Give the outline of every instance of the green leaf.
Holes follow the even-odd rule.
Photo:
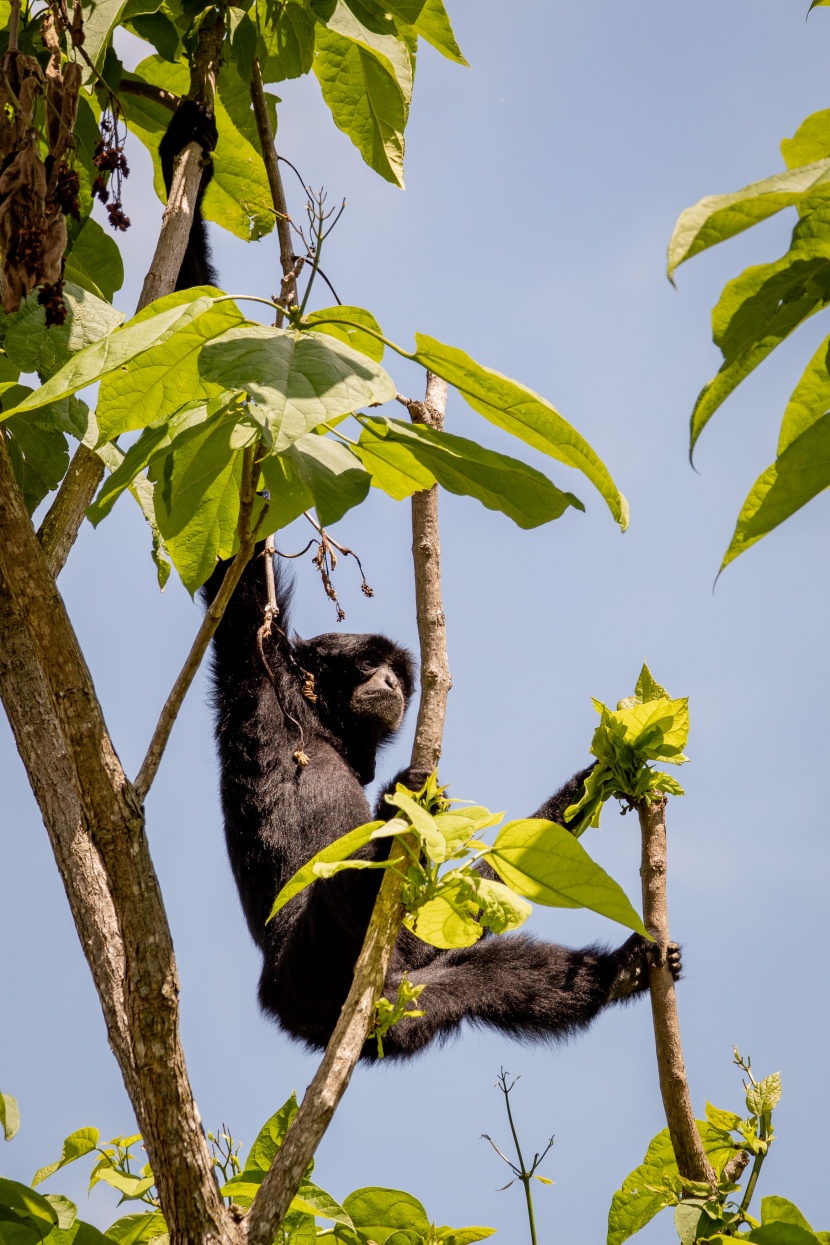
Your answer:
[[[130,321],[120,329],[80,350],[43,385],[15,407],[0,414],[0,420],[27,410],[35,410],[59,399],[65,398],[129,362],[144,351],[162,343],[189,324],[212,304],[209,298],[201,297],[194,300],[182,302],[146,319]]]
[[[806,429],[756,481],[742,506],[730,544],[722,560],[721,570],[815,497],[830,485],[830,412]]]
[[[97,0],[84,14],[84,50],[97,69],[101,69],[112,36],[121,19],[128,0]],[[92,76],[90,70],[86,77]]]
[[[654,700],[662,699],[671,700],[669,694],[664,687],[656,681],[646,663],[644,663],[635,688],[635,696],[643,703]]]
[[[256,151],[261,154],[261,146],[250,91],[250,65],[244,73],[238,61],[232,59],[222,65],[222,71],[217,81],[217,88],[221,102],[236,129],[242,134]],[[271,127],[272,135],[277,132],[277,117],[276,106],[279,101],[275,95],[263,92]],[[242,24],[242,29],[250,29],[252,37],[252,61],[256,40],[256,34],[251,21],[245,20]]]
[[[385,348],[384,343],[372,334],[381,334],[381,328],[374,316],[368,311],[362,308],[345,305],[339,305],[312,312],[304,317],[303,323],[321,333],[326,333],[338,339],[377,362],[382,360]],[[366,332],[357,326],[364,326],[373,332]]]
[[[385,5],[393,15],[413,28],[416,33],[427,41],[443,55],[456,63],[466,66],[467,62],[463,56],[457,43],[445,8],[442,0],[395,0]]]
[[[279,1148],[284,1140],[288,1130],[298,1111],[298,1104],[296,1094],[294,1091],[280,1109],[271,1116],[261,1128],[249,1152],[244,1165],[245,1173],[256,1169],[264,1174],[269,1170]]]
[[[66,256],[65,279],[82,288],[98,298],[111,302],[114,295],[123,285],[124,270],[119,248],[115,242],[92,217],[86,217],[79,227],[70,221],[69,234],[69,249]]]
[[[543,398],[521,384],[477,363],[462,351],[417,333],[415,360],[458,389],[470,406],[491,422],[544,453],[583,472],[604,498],[615,519],[624,531],[628,523],[628,506],[624,497],[620,494],[603,463],[581,435]]]
[[[344,1224],[349,1228],[353,1227],[352,1219],[344,1208],[339,1204],[326,1192],[308,1180],[303,1180],[291,1204],[291,1210],[310,1214]]]
[[[773,1222],[784,1222],[796,1225],[812,1233],[812,1227],[801,1212],[790,1200],[777,1196],[770,1196],[762,1198],[761,1205],[761,1220],[763,1225]]]
[[[19,311],[10,316],[0,318],[3,328],[5,352],[13,365],[25,372],[37,372],[43,377],[49,377],[69,362],[72,356],[85,347],[106,337],[124,321],[123,314],[79,286],[69,283],[64,286],[64,298],[68,311],[67,319],[62,326],[45,327],[45,310],[32,294],[23,301]]]
[[[167,1236],[167,1226],[161,1211],[150,1211],[145,1213],[137,1213],[121,1217],[106,1230],[106,1238],[113,1240],[119,1245],[140,1245]]]
[[[414,72],[412,58],[406,43],[397,30],[387,6],[373,6],[360,0],[310,0],[311,9],[325,30],[352,41],[371,56],[393,76],[399,87],[407,109],[411,99]],[[320,30],[317,34],[317,46],[320,47]]]
[[[0,1177],[0,1206],[11,1209],[15,1214],[32,1223],[43,1238],[58,1224],[58,1216],[56,1211],[44,1197],[27,1186],[15,1181]]]
[[[166,61],[175,62],[179,59],[182,52],[182,42],[181,33],[177,28],[173,20],[171,7],[164,2],[155,13],[136,15],[131,21],[125,24],[130,31],[151,44]]]
[[[642,921],[619,885],[596,863],[568,830],[555,823],[537,819],[525,819],[507,823],[499,833],[492,848],[485,858],[513,891],[535,902],[554,907],[586,907],[647,937]]]
[[[100,440],[111,440],[124,432],[147,427],[180,409],[185,402],[192,403],[221,394],[223,387],[205,382],[199,371],[199,354],[205,344],[222,336],[230,329],[244,323],[244,318],[234,303],[228,301],[211,305],[184,328],[154,348],[133,359],[105,378],[101,383],[97,411]]]
[[[722,1110],[715,1107],[707,1101],[706,1106],[706,1117],[708,1122],[715,1128],[725,1131],[731,1131],[739,1128],[742,1121],[740,1116],[735,1113]]]
[[[300,479],[311,493],[320,523],[326,527],[338,521],[348,510],[364,501],[370,487],[370,476],[364,469],[358,457],[344,444],[325,437],[305,435],[284,453],[296,468]]]
[[[830,347],[830,336],[822,342],[812,358],[788,402],[783,418],[776,453],[780,456],[805,431],[830,410],[830,373],[828,369],[828,351]]]
[[[38,1170],[32,1180],[32,1186],[35,1187],[59,1169],[94,1151],[97,1147],[100,1134],[96,1128],[89,1127],[77,1130],[68,1136],[64,1141],[60,1158],[51,1164]]]
[[[455,886],[449,886],[433,898],[421,904],[415,910],[405,913],[404,922],[407,929],[423,942],[441,949],[449,949],[469,947],[478,941],[484,933],[483,926],[469,912],[466,902],[467,889],[460,883]]]
[[[2,1128],[5,1140],[10,1141],[16,1134],[19,1128],[20,1122],[19,1106],[15,1097],[0,1092],[0,1128]]]
[[[398,789],[385,797],[387,803],[401,810],[409,820],[415,833],[418,835],[429,858],[436,863],[442,863],[448,858],[448,849],[446,841],[440,831],[434,817],[421,806],[404,789]]]
[[[268,529],[276,531],[288,526],[292,521],[314,506],[314,498],[301,477],[298,465],[290,460],[287,455],[270,455],[263,460],[261,468],[264,484],[270,494],[269,513],[266,521]]]
[[[203,377],[233,390],[245,389],[262,408],[272,432],[275,452],[280,452],[318,425],[361,406],[382,403],[394,397],[396,389],[392,380],[380,366],[334,338],[316,333],[279,329],[261,325],[247,325],[229,331],[203,348],[200,358],[200,370]]]
[[[373,475],[378,460],[393,470],[393,496],[399,496],[401,476],[424,488],[414,460],[438,483],[452,493],[474,497],[491,510],[501,511],[523,528],[531,528],[560,517],[571,506],[584,511],[582,503],[572,494],[560,491],[540,472],[518,460],[487,449],[472,441],[421,425],[413,425],[386,417],[372,417],[361,420],[363,430],[357,452]],[[376,475],[381,488],[388,477],[381,468]]]
[[[314,866],[318,863],[323,863],[346,860],[371,840],[375,831],[384,827],[386,823],[378,820],[359,827],[336,840],[322,849],[307,861],[305,865],[283,886],[276,898],[268,918],[269,921],[293,898],[316,880],[317,876],[314,872]]]
[[[69,1198],[58,1194],[46,1194],[46,1199],[55,1211],[58,1217],[58,1229],[62,1231],[70,1229],[77,1219],[77,1207]]]
[[[801,166],[812,164],[830,157],[830,109],[825,109],[810,115],[800,125],[793,138],[781,140],[781,152],[789,169],[797,169]]]
[[[703,388],[696,402],[691,421],[691,450],[716,410],[742,381],[800,324],[830,302],[830,205],[823,205],[799,221],[794,231],[791,246],[786,255],[774,263],[750,268],[726,286],[713,313],[713,338],[723,353],[724,362],[718,374]]]
[[[302,76],[311,69],[314,56],[315,22],[302,0],[290,0],[285,4],[279,6],[271,4],[268,0],[257,0],[255,11],[260,34],[258,49],[263,78],[267,82],[277,82]]]
[[[344,1200],[344,1208],[350,1216],[362,1241],[374,1241],[382,1245],[398,1230],[407,1230],[426,1235],[429,1229],[429,1222],[422,1204],[410,1194],[401,1191],[377,1187],[367,1187],[353,1192]]]
[[[668,248],[668,276],[672,276],[679,265],[695,255],[747,229],[787,207],[795,206],[817,194],[830,192],[830,159],[822,159],[790,171],[778,173],[731,194],[707,197],[682,213],[675,226]]]
[[[681,753],[688,740],[689,726],[688,698],[669,700],[661,697],[626,709],[619,709],[610,716],[623,727],[623,739],[646,760],[661,760],[679,764],[687,760]]]
[[[110,1239],[93,1226],[76,1218],[68,1229],[59,1228],[53,1229],[47,1238],[49,1245],[110,1245]]]
[[[476,884],[477,900],[482,904],[482,911],[478,918],[479,922],[496,934],[500,934],[512,931],[521,927],[531,915],[532,906],[502,883],[481,877]]]
[[[794,1223],[775,1221],[754,1229],[744,1236],[745,1241],[751,1242],[755,1245],[817,1245],[818,1238],[816,1234]]]
[[[2,426],[7,435],[7,446],[14,474],[22,493],[30,517],[46,496],[59,485],[69,466],[68,444],[64,433],[53,429],[46,429],[30,419],[22,417],[11,417]]]
[[[404,129],[407,119],[407,102],[393,71],[364,47],[324,26],[319,26],[316,35],[316,52],[313,69],[336,126],[350,138],[367,164],[386,180],[403,188]]]
[[[746,1099],[747,1109],[753,1114],[759,1116],[772,1111],[779,1103],[782,1091],[780,1077],[780,1073],[774,1073],[755,1084],[751,1084],[746,1091]]]

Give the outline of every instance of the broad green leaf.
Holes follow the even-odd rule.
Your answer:
[[[400,809],[410,821],[415,832],[421,840],[426,851],[431,860],[437,863],[443,863],[448,857],[447,843],[440,831],[434,817],[403,790],[397,790],[386,797],[386,802]]]
[[[155,515],[153,486],[144,475],[138,475],[128,484],[129,490],[139,506],[151,532],[152,542],[151,555],[156,568],[157,579],[160,590],[164,590],[172,568],[163,539],[159,530]],[[125,457],[124,453],[114,443],[99,448],[97,452],[112,473],[117,473]],[[93,507],[87,510],[88,518]]]
[[[443,0],[395,0],[385,5],[393,15],[409,25],[418,34],[449,59],[466,66],[467,62],[458,47]]]
[[[13,416],[2,425],[9,437],[7,445],[13,471],[21,491],[30,517],[44,498],[60,484],[69,466],[68,444],[64,432],[44,428],[30,418]]]
[[[623,725],[625,741],[649,760],[667,760],[678,764],[683,763],[682,750],[688,740],[689,724],[688,698],[673,700],[660,698],[614,712],[613,717]]]
[[[788,169],[795,170],[803,166],[827,159],[830,155],[830,109],[825,109],[810,115],[801,124],[792,138],[782,140],[780,145],[782,154]]]
[[[768,1196],[761,1199],[761,1221],[763,1225],[773,1222],[784,1222],[796,1225],[812,1233],[812,1227],[801,1212],[790,1200],[777,1196]]]
[[[46,1199],[55,1211],[58,1217],[58,1229],[62,1231],[70,1229],[77,1219],[77,1206],[68,1198],[59,1194],[45,1194]]]
[[[706,385],[697,399],[691,421],[691,449],[716,410],[732,392],[795,328],[830,302],[830,205],[824,204],[796,224],[789,252],[775,263],[751,267],[726,286],[713,313],[713,337],[724,356],[724,362],[716,377]]]
[[[58,1224],[58,1216],[56,1211],[44,1197],[29,1187],[18,1182],[0,1177],[0,1206],[11,1209],[15,1214],[32,1223],[41,1235],[45,1237]]]
[[[97,1148],[100,1134],[96,1128],[88,1127],[77,1130],[68,1136],[64,1141],[60,1158],[51,1164],[38,1170],[32,1180],[32,1187],[36,1186],[61,1168],[92,1152]]]
[[[138,322],[130,321],[122,328],[80,350],[43,385],[11,410],[0,413],[0,419],[28,410],[36,410],[54,401],[67,397],[127,363],[144,351],[163,342],[189,324],[213,303],[209,298],[200,297],[172,307]]]
[[[483,830],[499,824],[503,817],[503,813],[494,814],[482,806],[470,806],[462,809],[453,809],[433,815],[435,822],[448,844],[452,847],[467,841]]]
[[[403,188],[404,129],[407,119],[407,102],[393,72],[364,47],[324,26],[319,26],[316,35],[316,52],[313,69],[336,126],[350,138],[367,164],[386,180]]]
[[[535,819],[508,822],[499,833],[492,848],[485,858],[513,891],[535,902],[554,907],[586,907],[647,937],[642,921],[619,885],[594,861],[569,831],[556,823]]]
[[[174,63],[179,59],[182,51],[182,36],[172,19],[170,6],[164,2],[155,13],[136,15],[130,22],[124,23],[127,29],[152,45],[165,60]]]
[[[221,103],[233,124],[258,154],[262,153],[257,125],[252,103],[250,87],[250,67],[243,71],[237,60],[232,59],[222,65],[222,71],[217,81],[217,89]],[[277,97],[267,92],[263,92],[272,134],[277,134]],[[251,23],[245,22],[243,28],[252,30],[252,54],[255,49],[256,37]]]
[[[106,1238],[116,1241],[117,1245],[141,1245],[167,1235],[167,1226],[161,1211],[150,1211],[145,1213],[136,1213],[121,1217],[106,1230]]]
[[[23,301],[19,311],[3,319],[4,347],[9,360],[23,372],[36,372],[46,379],[68,363],[76,352],[104,338],[124,322],[123,314],[104,301],[77,285],[68,282],[64,287],[64,298],[69,312],[64,325],[46,328],[45,309],[38,303],[36,295],[31,295]]]
[[[395,396],[395,385],[386,372],[376,363],[330,336],[260,325],[247,325],[229,331],[203,348],[200,358],[200,370],[203,377],[232,390],[245,389],[261,407],[273,434],[274,452],[278,453],[318,425],[363,406],[385,402]]]
[[[63,1229],[59,1227],[53,1230],[47,1238],[49,1245],[110,1245],[110,1239],[93,1226],[76,1218],[69,1228]]]
[[[830,159],[824,158],[759,181],[731,194],[707,197],[681,214],[674,229],[668,250],[668,276],[672,276],[680,264],[695,255],[745,230],[787,207],[795,206],[820,192],[830,194]]]
[[[562,492],[540,472],[516,459],[487,449],[472,441],[430,428],[384,417],[372,417],[362,420],[363,430],[357,454],[367,453],[366,467],[374,473],[374,466],[379,458],[397,473],[415,482],[418,478],[417,468],[412,465],[412,458],[443,487],[452,493],[474,497],[491,510],[501,511],[523,528],[531,528],[560,517],[571,506],[584,511],[582,503],[572,494]],[[381,488],[386,477],[380,472],[378,478]]]
[[[127,0],[97,0],[84,14],[84,50],[97,69],[102,67],[111,37],[119,23],[123,12],[126,7]],[[92,77],[92,70],[88,70],[85,76]]]
[[[261,1128],[246,1158],[244,1166],[244,1171],[258,1170],[264,1174],[269,1170],[276,1155],[298,1110],[297,1094],[294,1091],[278,1111],[271,1116]]]
[[[413,64],[406,44],[399,35],[386,5],[377,12],[360,0],[310,0],[311,8],[320,23],[327,31],[352,41],[377,60],[393,76],[399,87],[407,109],[411,99],[413,80]],[[316,39],[318,50],[321,46],[319,30]]]
[[[354,1227],[351,1218],[345,1209],[338,1203],[325,1191],[308,1180],[303,1180],[291,1204],[291,1210],[299,1211],[344,1224],[349,1228]]]
[[[480,939],[484,931],[482,926],[468,911],[465,900],[466,890],[460,883],[455,887],[449,887],[437,896],[420,905],[414,911],[405,913],[404,922],[407,929],[422,941],[441,949],[461,948],[471,946]]]
[[[269,921],[293,898],[317,879],[313,867],[320,862],[329,862],[345,860],[371,840],[375,831],[384,827],[385,823],[381,821],[375,821],[359,827],[331,843],[316,854],[283,886],[275,900],[268,919]]]
[[[111,302],[114,295],[122,286],[124,277],[123,263],[117,244],[92,217],[87,217],[80,226],[69,230],[69,249],[66,257],[65,279],[86,290],[96,297]]]
[[[756,481],[743,504],[732,539],[721,564],[721,571],[739,556],[830,485],[830,411],[804,431]]]
[[[543,398],[521,384],[479,364],[462,351],[417,333],[415,360],[456,387],[469,405],[488,420],[537,449],[581,471],[600,492],[620,527],[625,530],[628,523],[628,503],[619,492],[604,465],[584,438]]]
[[[759,1116],[767,1112],[771,1112],[779,1103],[782,1091],[780,1077],[780,1073],[774,1073],[755,1084],[751,1084],[746,1090],[746,1102],[748,1110]]]
[[[615,1193],[609,1211],[607,1245],[619,1245],[639,1231],[658,1213],[667,1206],[680,1202],[683,1192],[668,1129],[655,1136],[649,1145],[643,1163],[626,1177],[620,1190]],[[736,1147],[725,1142],[723,1134],[703,1121],[695,1121],[704,1149],[717,1175],[721,1174],[727,1162],[736,1152]]]
[[[10,1141],[16,1134],[19,1128],[20,1120],[19,1107],[15,1097],[0,1092],[0,1128],[2,1128],[5,1140]]]
[[[429,1222],[422,1204],[410,1194],[401,1191],[377,1187],[368,1187],[353,1192],[344,1201],[344,1207],[363,1241],[371,1240],[383,1245],[396,1230],[409,1230],[424,1235],[428,1232]]]
[[[796,1224],[782,1221],[775,1221],[754,1229],[744,1236],[744,1240],[750,1242],[754,1245],[817,1245],[818,1239],[816,1234]]]
[[[0,384],[7,385],[17,381],[20,374],[20,368],[11,361],[3,349],[0,353]]]
[[[739,1128],[741,1123],[741,1117],[735,1113],[720,1109],[707,1102],[706,1105],[706,1113],[707,1121],[715,1128],[725,1131],[731,1131]]]
[[[481,877],[477,884],[477,899],[482,905],[483,910],[478,919],[481,924],[490,929],[496,934],[502,934],[520,928],[530,916],[532,911],[531,905],[502,883]]]
[[[155,1180],[154,1176],[144,1177],[124,1173],[113,1167],[103,1166],[96,1169],[95,1173],[95,1183],[102,1180],[122,1194],[121,1202],[139,1199],[154,1186]]]
[[[382,360],[385,348],[383,343],[373,333],[381,334],[381,328],[374,316],[368,311],[362,308],[346,305],[340,305],[315,311],[304,317],[303,323],[313,328],[318,332],[328,334],[337,338],[377,362]],[[356,325],[364,327],[374,332],[366,332]]]
[[[204,216],[246,241],[252,241],[270,232],[274,225],[274,213],[266,174],[259,152],[234,124],[219,94],[214,101],[218,140],[213,157],[214,174],[207,188],[202,205]],[[125,93],[124,112],[130,128],[148,149],[153,159],[155,189],[164,203],[166,197],[157,146],[167,127],[170,115],[165,108]],[[185,63],[173,65],[159,56],[151,56],[142,61],[128,77],[167,89],[179,95],[187,94],[189,87],[189,70]]]
[[[314,498],[301,477],[297,465],[288,459],[288,455],[270,455],[264,459],[261,468],[263,481],[270,494],[269,512],[266,522],[267,529],[277,531],[289,525],[295,519],[314,506]]]
[[[447,1227],[436,1228],[436,1236],[441,1245],[472,1245],[476,1242],[486,1239],[494,1234],[497,1229],[479,1226],[470,1226],[454,1229]],[[538,1177],[541,1181],[544,1178]]]
[[[211,305],[184,328],[158,346],[137,357],[106,377],[101,383],[97,411],[100,440],[111,440],[124,432],[147,427],[180,409],[184,402],[192,403],[220,395],[223,387],[205,382],[199,371],[199,353],[205,344],[220,337],[230,329],[245,322],[235,303],[228,301]]]
[[[315,23],[302,0],[290,0],[285,4],[279,6],[271,4],[268,0],[256,0],[256,15],[260,36],[258,48],[264,82],[277,82],[302,76],[311,70],[314,55]]]
[[[830,410],[830,374],[827,363],[830,346],[830,336],[822,342],[812,358],[788,402],[781,425],[777,450],[779,456],[807,429]]]
[[[344,444],[325,437],[306,435],[295,442],[283,455],[296,467],[300,479],[311,493],[320,523],[326,527],[338,521],[348,510],[364,501],[370,487],[370,477],[355,454]]]

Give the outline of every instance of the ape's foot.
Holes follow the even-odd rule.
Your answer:
[[[628,998],[645,991],[649,988],[649,964],[658,962],[659,950],[655,943],[635,934],[616,953],[618,967],[609,992],[609,1001],[616,1001]],[[680,978],[682,970],[682,958],[680,945],[673,942],[668,944],[666,952],[666,962],[675,982]]]

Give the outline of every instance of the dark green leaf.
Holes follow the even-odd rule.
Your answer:
[[[286,1135],[288,1130],[298,1111],[298,1104],[296,1094],[293,1090],[289,1098],[276,1113],[269,1118],[260,1130],[245,1161],[244,1171],[258,1170],[264,1173],[269,1170],[274,1158]]]
[[[161,1211],[151,1211],[144,1213],[137,1213],[121,1217],[107,1229],[105,1235],[107,1239],[116,1241],[118,1245],[139,1245],[167,1235],[167,1226]]]
[[[46,1236],[58,1222],[57,1212],[44,1197],[26,1185],[0,1177],[0,1206],[11,1209],[14,1214],[32,1223],[39,1233]]]
[[[309,72],[314,57],[315,23],[302,0],[289,0],[285,5],[273,5],[267,0],[257,0],[256,12],[260,33],[258,48],[263,78],[267,82],[276,82],[299,77]]]
[[[368,1187],[353,1192],[344,1200],[344,1208],[350,1216],[362,1240],[373,1240],[383,1245],[396,1230],[409,1230],[425,1236],[429,1229],[429,1222],[422,1204],[410,1194],[401,1191],[376,1187]]]
[[[59,485],[69,467],[69,455],[66,437],[62,432],[43,428],[29,418],[12,416],[2,426],[8,437],[7,445],[14,474],[23,495],[28,512],[31,516],[44,498]]]
[[[162,4],[159,10],[151,14],[136,15],[127,26],[140,38],[145,40],[154,46],[156,50],[166,61],[175,62],[179,59],[182,49],[181,34],[172,18],[170,7],[166,4]]]
[[[414,425],[384,417],[372,417],[364,421],[358,454],[366,447],[369,454],[368,469],[373,471],[372,460],[383,459],[393,468],[416,482],[418,474],[407,460],[413,457],[441,485],[452,493],[476,497],[489,509],[501,511],[523,528],[531,528],[559,517],[571,506],[584,511],[584,506],[574,495],[560,491],[544,475],[520,461],[487,449],[474,442],[421,425]]]
[[[261,469],[264,482],[270,494],[269,512],[267,520],[267,527],[276,531],[286,527],[307,510],[313,507],[314,499],[300,475],[298,465],[290,461],[287,455],[272,455],[263,460]]]
[[[66,256],[65,279],[84,289],[99,298],[111,302],[115,292],[122,287],[124,276],[123,262],[117,244],[92,217],[88,217],[78,226],[70,220],[69,227],[69,249]]]
[[[4,347],[9,360],[23,372],[36,372],[47,379],[69,362],[76,352],[105,338],[124,321],[124,316],[110,305],[79,286],[67,282],[64,288],[64,297],[68,310],[67,319],[62,326],[45,327],[45,310],[33,294],[24,300],[19,311],[8,317],[1,317],[4,331]]]
[[[297,469],[300,478],[311,493],[320,523],[326,527],[340,520],[347,511],[364,501],[370,487],[370,477],[359,460],[346,445],[328,438],[316,436],[304,436],[286,451],[285,455]]]
[[[628,523],[628,506],[624,497],[620,494],[603,463],[582,436],[543,398],[521,384],[479,364],[462,351],[423,335],[416,334],[416,360],[457,388],[469,405],[488,420],[537,449],[583,472],[604,498],[612,514],[624,531]]]

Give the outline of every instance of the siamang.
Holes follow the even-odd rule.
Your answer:
[[[257,642],[268,596],[262,546],[238,584],[214,639],[212,670],[227,849],[249,929],[264,958],[258,993],[261,1005],[291,1035],[316,1048],[326,1045],[349,989],[379,883],[378,871],[350,871],[313,883],[266,923],[274,898],[285,882],[326,844],[372,818],[363,788],[374,780],[378,753],[400,728],[415,683],[410,653],[382,635],[326,634],[306,641],[289,635],[291,586],[279,564],[274,568],[280,614],[268,640]],[[615,952],[596,946],[574,951],[524,935],[486,936],[470,948],[445,951],[428,946],[403,929],[394,949],[385,991],[393,999],[404,971],[412,983],[426,985],[417,1005],[427,1014],[397,1023],[383,1039],[386,1056],[407,1057],[456,1030],[465,1019],[523,1038],[562,1038],[583,1029],[607,1005],[647,990],[649,943],[635,934]],[[588,770],[576,774],[533,815],[564,824],[564,810],[576,799]],[[202,591],[207,603],[217,594],[227,564],[220,564]],[[428,775],[406,769],[393,780],[417,790]],[[395,812],[381,797],[374,817],[387,819]],[[672,945],[668,960],[676,977],[680,969],[679,950]],[[309,763],[300,766],[294,754],[302,747]],[[375,858],[388,849],[388,840],[376,845]],[[373,1044],[367,1044],[366,1058],[373,1058]]]
[[[258,1000],[287,1033],[313,1047],[323,1047],[332,1033],[350,985],[379,884],[378,871],[349,871],[313,884],[267,921],[274,898],[285,882],[325,845],[372,818],[363,788],[374,780],[378,753],[400,728],[416,682],[409,652],[381,635],[326,634],[307,641],[290,635],[291,586],[279,565],[274,567],[279,615],[267,639],[260,634],[268,598],[262,545],[237,586],[213,641],[212,672],[227,849],[249,929],[264,958]],[[577,951],[519,934],[485,937],[470,948],[442,951],[425,944],[403,929],[394,949],[385,990],[394,999],[402,975],[426,987],[418,1000],[426,1015],[400,1021],[383,1039],[387,1057],[409,1057],[456,1030],[465,1019],[525,1039],[561,1039],[584,1029],[604,1007],[647,990],[650,943],[635,934],[614,952],[595,945]],[[204,109],[185,101],[175,113],[160,148],[165,180],[169,192],[175,156],[192,140],[202,143],[206,164],[188,248],[176,288],[215,282],[199,203],[211,174],[209,159],[216,130]],[[564,824],[564,811],[580,793],[587,770],[575,775],[533,815]],[[219,564],[201,594],[209,605],[219,589],[227,564]],[[394,780],[416,790],[426,781],[426,773],[405,770]],[[680,972],[679,949],[672,944],[668,960],[675,978]],[[375,817],[388,818],[393,814],[381,795]],[[363,855],[388,851],[388,840],[363,850]],[[365,1058],[375,1057],[374,1043],[367,1043]],[[300,747],[307,755],[307,765],[297,764]]]

